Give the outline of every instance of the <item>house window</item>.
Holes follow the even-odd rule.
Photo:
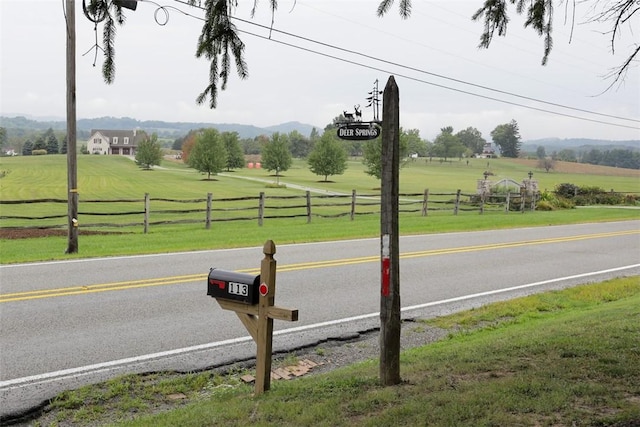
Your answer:
[[[124,137],[124,142],[125,146],[127,144],[129,144],[129,139],[128,137]]]
[[[113,137],[112,139],[112,143],[114,144],[118,144],[118,137]]]
[[[101,144],[101,139],[99,138],[94,138],[93,143],[98,145]]]

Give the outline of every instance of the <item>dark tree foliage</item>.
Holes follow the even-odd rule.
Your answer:
[[[37,138],[33,145],[33,149],[36,150],[46,150],[47,146],[44,136],[40,135],[42,136],[37,137]]]
[[[482,153],[486,140],[482,137],[482,133],[477,129],[473,127],[469,127],[456,133],[456,135],[459,139],[462,144],[473,154],[477,154]]]
[[[320,176],[324,176],[325,183],[329,176],[343,174],[347,167],[347,153],[342,143],[337,138],[332,130],[327,130],[322,136],[313,149],[308,158],[308,162],[311,172]]]
[[[32,152],[34,148],[34,145],[32,141],[31,140],[27,140],[24,144],[22,150],[22,155],[32,155]]]
[[[240,145],[239,136],[237,132],[223,132],[221,135],[227,154],[226,165],[227,170],[243,168],[245,163],[244,157],[244,153]]]
[[[136,164],[137,164],[142,168],[148,170],[152,169],[154,165],[158,165],[161,163],[163,155],[161,146],[157,139],[157,135],[154,133],[150,138],[148,137],[141,141],[137,149],[135,157]]]
[[[491,133],[492,140],[500,149],[502,156],[513,158],[517,158],[520,151],[521,141],[517,121],[513,120],[509,123],[498,125]]]
[[[295,130],[289,133],[288,135],[291,145],[291,152],[294,158],[306,158],[312,150],[314,141],[306,137],[297,131]]]
[[[248,77],[248,68],[244,58],[244,50],[245,46],[240,37],[240,32],[232,21],[239,0],[186,0],[187,5],[203,9],[205,13],[204,22],[197,44],[196,57],[203,57],[210,61],[209,82],[204,91],[195,99],[198,104],[205,103],[208,99],[210,108],[216,108],[219,89],[225,90],[233,62],[238,76],[243,79]],[[509,5],[515,5],[515,12],[526,17],[525,26],[531,28],[543,37],[544,49],[542,64],[546,64],[553,45],[552,35],[554,18],[554,9],[553,0],[484,0],[482,7],[471,17],[475,20],[484,20],[485,27],[480,39],[480,47],[488,48],[495,34],[505,37],[509,18]],[[83,10],[87,18],[96,24],[103,23],[102,46],[95,45],[96,52],[101,49],[104,53],[103,76],[106,83],[113,83],[115,76],[115,43],[116,25],[124,25],[125,15],[121,5],[110,0],[86,0],[83,4]],[[611,50],[614,51],[623,29],[627,27],[634,31],[631,21],[639,10],[638,0],[614,0],[606,2],[595,0],[587,0],[583,3],[592,3],[590,21],[603,22],[610,25]],[[613,84],[624,77],[625,73],[633,63],[640,50],[640,43],[631,43],[631,50],[626,60],[611,73]],[[411,13],[412,0],[399,0],[399,10],[402,18],[408,18]],[[381,0],[377,10],[379,16],[387,14],[395,0]],[[273,16],[277,8],[277,0],[268,0],[269,7]],[[572,6],[574,10],[566,10],[565,15],[570,15],[580,3],[566,3]],[[252,16],[259,2],[254,0]],[[556,0],[562,5],[564,1]],[[577,23],[572,22],[572,28]]]
[[[581,162],[590,164],[632,169],[640,169],[640,152],[624,149],[601,150],[593,149],[582,155]]]
[[[290,168],[292,164],[292,158],[290,150],[290,143],[287,135],[276,132],[271,137],[262,150],[262,162],[265,169],[269,171],[276,171],[276,176]]]
[[[62,141],[60,152],[62,154],[67,154],[68,147],[67,136],[65,135]]]
[[[207,179],[210,180],[212,175],[216,174],[222,171],[226,164],[227,154],[225,147],[219,132],[215,129],[211,128],[204,130],[195,137],[195,144],[188,157],[187,165],[203,173],[207,173]]]
[[[47,154],[59,154],[59,143],[51,127],[45,133],[43,139],[45,140],[46,146]]]
[[[546,65],[553,46],[552,34],[555,12],[553,0],[484,0],[482,7],[475,12],[471,19],[484,21],[484,30],[480,37],[479,47],[488,48],[495,34],[499,36],[506,36],[510,13],[509,4],[515,5],[515,12],[526,17],[525,26],[534,30],[539,36],[543,37],[543,50],[542,64]],[[577,23],[573,19],[577,6],[589,7],[587,22],[598,22],[608,24],[611,30],[606,33],[610,38],[611,50],[613,54],[616,49],[616,42],[620,42],[620,34],[626,26],[633,36],[637,38],[637,28],[632,27],[632,18],[640,12],[639,0],[614,0],[603,2],[596,0],[586,0],[582,2],[566,2],[562,0],[556,0],[559,5],[565,7],[564,20],[571,20],[572,31]],[[630,52],[625,60],[611,72],[610,76],[613,80],[611,85],[624,78],[626,72],[632,65],[640,52],[640,43],[636,41],[630,44]],[[411,13],[411,0],[400,0],[399,5],[400,16],[407,19]],[[395,0],[381,0],[378,9],[378,15],[382,16],[387,13],[393,4]]]

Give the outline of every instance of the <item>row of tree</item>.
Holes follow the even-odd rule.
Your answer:
[[[62,144],[57,138],[52,128],[50,128],[39,136],[33,142],[29,137],[22,146],[22,155],[30,155],[34,154],[34,151],[39,154],[67,154],[67,140],[66,136],[62,138]]]
[[[569,149],[564,149],[547,155],[545,148],[540,145],[537,149],[536,154],[539,159],[546,159],[546,165],[553,165],[548,161],[562,161],[582,163],[631,169],[640,169],[640,152],[629,149],[620,149],[600,150],[592,148],[584,151]]]
[[[225,169],[229,170],[243,167],[245,154],[260,154],[262,167],[268,171],[275,171],[276,176],[290,168],[293,157],[306,158],[311,171],[327,180],[329,176],[340,175],[346,170],[348,155],[362,156],[366,173],[379,179],[381,175],[381,137],[368,141],[343,141],[337,138],[336,130],[340,123],[345,121],[343,117],[336,117],[332,123],[326,126],[323,134],[319,135],[315,129],[308,138],[295,131],[288,134],[274,133],[270,137],[260,136],[253,139],[240,139],[236,132],[220,132],[213,128],[194,131],[174,142],[174,148],[181,150],[183,161],[191,167],[207,175],[207,179]],[[478,130],[470,127],[456,133],[451,126],[440,129],[441,133],[431,142],[421,139],[418,129],[400,130],[400,147],[401,159],[413,154],[424,157],[435,156],[446,158],[468,156],[481,153],[485,147],[486,141]],[[516,121],[498,126],[492,133],[493,140],[502,151],[514,157],[519,154],[520,138]]]

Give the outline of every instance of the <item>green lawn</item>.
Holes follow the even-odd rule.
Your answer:
[[[243,169],[222,174],[208,182],[203,175],[178,163],[165,161],[159,169],[148,171],[138,168],[132,160],[123,157],[86,155],[78,157],[79,212],[143,211],[142,199],[147,192],[152,198],[205,199],[208,192],[213,194],[214,208],[221,206],[215,201],[223,198],[256,197],[262,192],[269,196],[305,195],[302,190],[293,188],[293,184],[320,190],[350,194],[355,189],[358,194],[379,194],[379,182],[364,173],[360,161],[351,159],[346,174],[333,177],[331,182],[321,182],[319,177],[312,174],[303,161],[298,160],[277,181],[290,186],[275,186],[276,177],[264,169]],[[67,235],[31,239],[1,239],[0,264],[83,257],[108,256],[262,245],[266,239],[272,239],[278,244],[379,236],[379,218],[378,214],[357,216],[353,222],[347,218],[313,218],[309,225],[305,218],[266,219],[261,228],[255,220],[214,222],[209,230],[204,229],[204,213],[181,215],[178,219],[202,217],[201,224],[153,225],[145,235],[142,226],[100,229],[113,233],[106,235],[89,235],[83,225],[102,221],[107,217],[79,216],[79,254],[65,255]],[[1,215],[40,216],[62,215],[62,218],[36,220],[36,225],[66,225],[66,157],[61,155],[0,157],[0,201],[52,198],[62,199],[64,203],[0,204]],[[434,212],[423,218],[419,213],[400,213],[401,234],[412,234],[602,221],[639,219],[640,210],[599,208],[544,212],[509,213],[493,212],[480,215],[476,212],[466,212],[456,216],[449,212]],[[406,165],[400,172],[400,193],[421,193],[427,188],[432,192],[475,192],[476,184],[486,167],[487,160],[471,159],[469,165],[456,160],[450,163],[418,161]],[[570,182],[627,192],[640,192],[640,182],[635,171],[629,171],[629,176],[544,173],[535,172],[542,188],[552,188],[559,183]],[[495,178],[508,177],[518,180],[525,178],[529,170],[527,166],[505,159],[492,159],[489,164]],[[158,210],[173,209],[168,202],[152,202],[152,219],[159,216]],[[1,219],[1,227],[25,225],[24,220]],[[137,200],[121,204],[93,203],[89,200]],[[121,216],[112,221],[131,222],[130,217]],[[143,222],[140,214],[133,218],[137,224]],[[181,209],[192,207],[183,203]],[[614,168],[603,168],[607,173]],[[255,210],[246,215],[255,216]]]

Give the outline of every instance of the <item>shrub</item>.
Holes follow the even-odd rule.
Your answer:
[[[536,210],[543,211],[553,211],[557,209],[557,207],[553,205],[550,201],[540,200],[536,205]]]
[[[47,150],[45,149],[34,149],[36,150],[32,150],[31,154],[35,156],[36,155],[45,155],[47,154]]]
[[[554,191],[555,195],[566,199],[570,199],[576,196],[578,193],[579,188],[576,185],[568,183],[563,183],[557,185]]]

